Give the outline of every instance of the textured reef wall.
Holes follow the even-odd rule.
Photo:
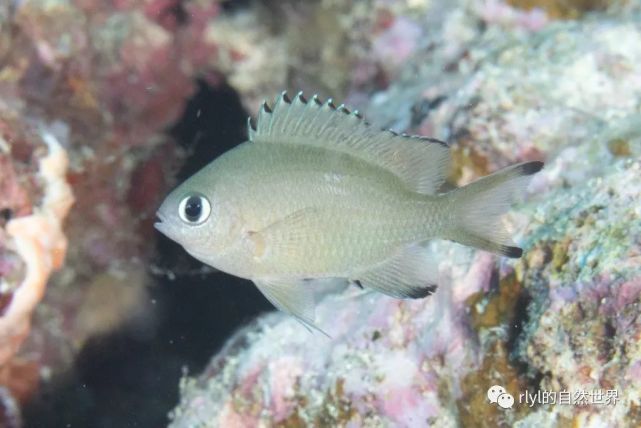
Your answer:
[[[211,2],[146,1],[142,2],[77,0],[33,1],[3,1],[0,7],[0,382],[2,386],[0,422],[3,426],[18,418],[13,413],[11,396],[24,403],[38,383],[70,365],[77,352],[90,336],[108,331],[147,310],[146,288],[149,257],[153,252],[153,213],[170,184],[183,153],[164,132],[181,115],[186,101],[195,91],[197,78],[208,78],[216,74],[216,46],[205,37],[208,24],[218,16],[220,6]],[[19,355],[14,356],[27,334],[33,317],[33,328]],[[46,287],[46,299],[37,307]],[[61,271],[50,279],[52,270]]]
[[[348,32],[339,26],[325,52],[361,50],[361,54],[346,55],[351,63],[307,79],[336,83],[332,89],[360,107],[371,121],[400,130],[436,136],[451,142],[454,155],[451,182],[460,185],[516,161],[544,159],[547,167],[531,181],[525,200],[505,220],[526,252],[521,260],[505,260],[443,241],[431,246],[440,257],[440,287],[435,295],[420,301],[400,301],[355,289],[323,298],[316,312],[319,324],[332,339],[310,334],[291,317],[271,313],[236,334],[199,376],[183,378],[181,403],[172,413],[172,427],[209,426],[551,426],[638,426],[641,422],[640,400],[641,382],[641,318],[641,179],[641,16],[636,6],[626,2],[610,6],[597,2],[465,2],[447,5],[420,2],[368,2],[373,20],[361,19],[359,6],[344,10],[343,21],[352,23]],[[487,392],[492,385],[501,385],[517,400],[510,410],[488,402]],[[547,402],[524,403],[524,393],[549,392]],[[301,66],[289,75],[303,75],[302,58],[292,49],[290,63]],[[294,16],[290,35],[307,23],[305,16]],[[333,2],[320,2],[320,15],[335,6]],[[516,9],[531,3],[543,6],[539,9]],[[246,104],[255,103],[253,94],[247,93]],[[598,11],[584,14],[587,7]]]

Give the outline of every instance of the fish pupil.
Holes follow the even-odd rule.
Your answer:
[[[198,221],[202,212],[202,202],[200,197],[196,196],[191,196],[186,202],[184,210],[185,216],[188,220],[193,221]]]

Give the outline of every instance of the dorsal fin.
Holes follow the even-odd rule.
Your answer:
[[[259,111],[256,126],[249,119],[248,124],[249,140],[257,143],[288,144],[300,144],[321,147],[346,153],[386,169],[393,173],[403,180],[411,190],[427,194],[434,194],[443,182],[450,160],[449,146],[444,142],[431,138],[399,134],[389,130],[381,130],[374,127],[364,120],[357,111],[351,112],[343,105],[336,107],[330,99],[323,103],[315,94],[308,103],[300,91],[291,101],[284,91],[276,99],[271,109],[264,101]]]

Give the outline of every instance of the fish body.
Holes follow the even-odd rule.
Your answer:
[[[429,240],[437,236],[446,218],[445,206],[438,196],[424,195],[409,191],[400,179],[385,169],[370,164],[350,155],[321,148],[300,145],[280,144],[272,146],[246,142],[216,159],[201,176],[195,176],[190,184],[197,189],[208,188],[212,193],[212,201],[226,204],[234,219],[230,245],[218,252],[194,252],[195,256],[205,262],[234,275],[250,279],[269,277],[309,278],[338,277],[351,278],[360,271],[388,258],[400,244]]]
[[[543,167],[541,161],[514,165],[462,188],[446,193],[439,193],[449,162],[449,146],[434,139],[401,135],[376,129],[342,106],[336,109],[330,101],[322,104],[316,96],[308,102],[300,93],[291,101],[283,94],[275,100],[273,109],[263,104],[256,126],[249,124],[250,140],[220,156],[173,191],[159,208],[157,229],[179,243],[197,259],[227,273],[252,280],[275,306],[292,314],[309,326],[314,326],[314,304],[309,282],[333,278],[341,278],[398,298],[417,298],[429,295],[436,290],[437,270],[423,244],[433,239],[447,239],[511,257],[521,256],[521,250],[513,246],[500,223],[500,217],[509,207],[514,195],[523,190],[528,178]]]

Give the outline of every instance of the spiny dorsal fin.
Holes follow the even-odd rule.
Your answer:
[[[284,91],[276,99],[272,108],[265,101],[259,110],[256,127],[249,118],[248,124],[249,140],[257,143],[288,144],[304,144],[343,152],[389,170],[403,180],[411,189],[421,193],[434,194],[443,182],[450,160],[449,148],[446,143],[432,138],[399,134],[393,131],[377,129],[364,120],[357,111],[351,112],[343,105],[336,107],[330,99],[323,103],[315,94],[308,102],[300,91],[291,101]]]

